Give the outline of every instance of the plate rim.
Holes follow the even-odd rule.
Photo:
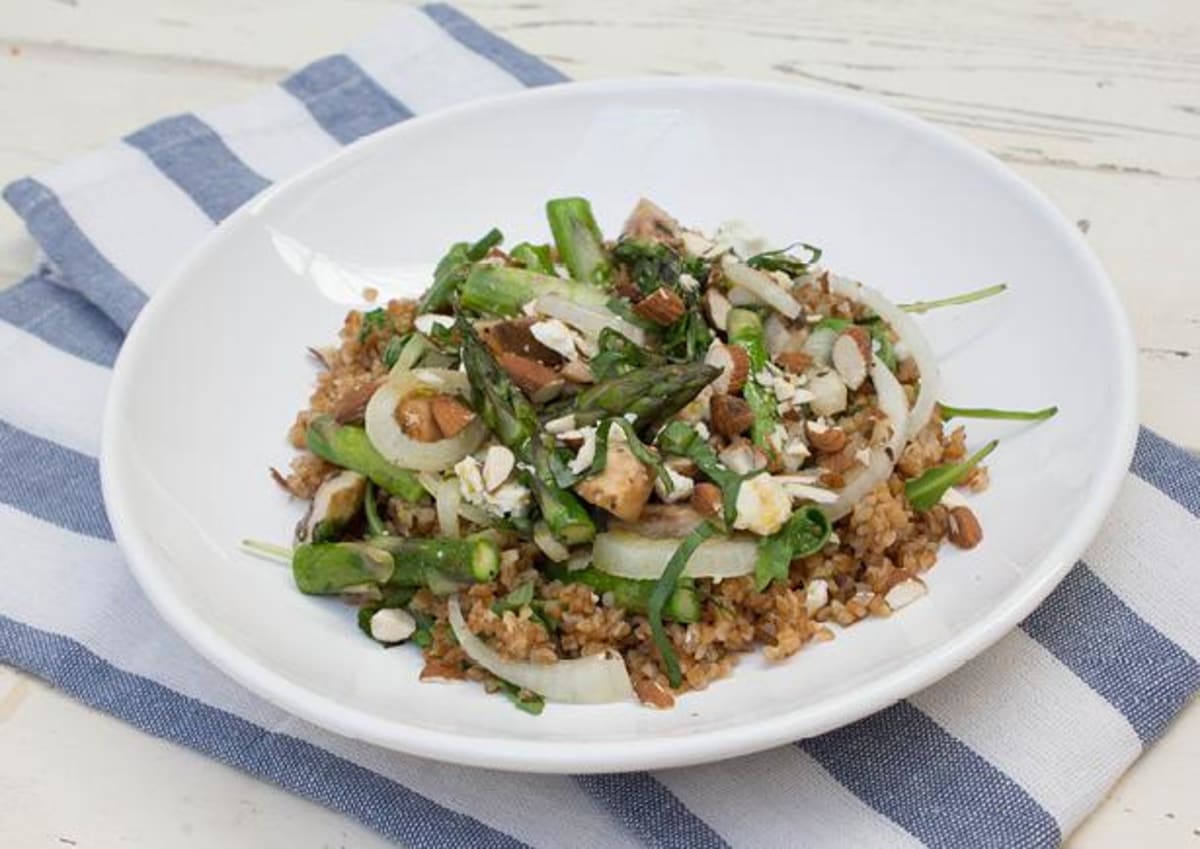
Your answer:
[[[338,734],[411,754],[468,766],[554,774],[608,772],[677,767],[712,762],[812,737],[861,719],[939,681],[1001,639],[1046,598],[1092,541],[1115,501],[1131,461],[1138,433],[1136,348],[1130,322],[1115,286],[1084,238],[1040,190],[996,158],[946,130],[903,111],[860,97],[814,90],[787,84],[720,77],[629,77],[553,85],[472,100],[418,116],[366,136],[263,191],[217,225],[176,266],[136,319],[117,356],[103,418],[100,459],[101,491],[117,543],[141,589],[164,621],[204,658],[241,685],[283,710]],[[145,532],[139,528],[124,494],[130,487],[123,477],[118,439],[121,413],[132,397],[130,364],[141,358],[160,314],[166,311],[195,268],[247,219],[283,195],[300,191],[312,181],[405,134],[470,113],[503,108],[512,101],[552,100],[586,94],[619,95],[632,89],[669,91],[722,89],[728,92],[759,93],[823,103],[910,127],[951,148],[1009,186],[1056,227],[1066,246],[1097,283],[1096,295],[1115,332],[1112,342],[1119,366],[1117,444],[1104,463],[1081,509],[1035,570],[988,617],[963,630],[942,645],[873,680],[804,709],[692,735],[653,737],[636,743],[605,741],[548,742],[434,730],[368,715],[290,681],[241,652],[174,593],[155,565],[158,556]]]

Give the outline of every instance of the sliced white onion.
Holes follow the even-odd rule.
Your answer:
[[[623,660],[615,651],[602,654],[541,664],[506,660],[469,630],[464,620],[457,597],[452,597],[448,604],[449,620],[456,638],[469,658],[495,675],[517,686],[538,694],[550,701],[581,704],[603,704],[634,699],[634,691]]]
[[[438,524],[440,535],[444,537],[456,538],[460,537],[459,514],[462,499],[458,479],[453,476],[439,482],[434,493]]]
[[[907,441],[907,424],[908,413],[907,400],[902,386],[893,374],[882,362],[875,358],[870,366],[870,373],[876,391],[878,406],[887,417],[892,429],[891,435],[885,446],[876,446],[871,449],[870,462],[841,490],[836,501],[822,508],[832,522],[848,514],[857,502],[876,486],[889,478],[899,456]]]
[[[476,449],[486,437],[487,429],[478,416],[454,437],[433,442],[421,442],[408,437],[395,419],[396,406],[405,398],[417,391],[466,395],[470,387],[465,373],[450,370],[421,368],[391,376],[371,397],[364,414],[365,429],[372,446],[388,461],[402,468],[418,471],[443,471]]]
[[[597,535],[594,542],[592,556],[593,565],[600,570],[613,575],[641,580],[657,580],[682,541],[674,538],[652,538],[625,531],[608,531]],[[690,577],[723,579],[754,573],[757,550],[756,542],[747,538],[708,539],[700,545],[689,560],[683,574]]]
[[[789,319],[795,319],[801,312],[801,305],[773,279],[768,275],[734,259],[726,254],[721,260],[721,266],[725,276],[733,286],[744,288]]]
[[[605,327],[611,327],[639,345],[644,345],[648,342],[645,331],[620,317],[605,307],[587,306],[579,304],[557,295],[544,295],[536,299],[534,306],[539,313],[558,319],[574,327],[595,343],[601,332]]]
[[[920,376],[920,386],[918,396],[911,410],[905,435],[905,442],[913,438],[928,422],[934,410],[940,390],[940,375],[935,355],[928,341],[910,315],[875,290],[858,282],[830,274],[828,278],[831,291],[864,304],[887,322],[897,334],[916,362]]]

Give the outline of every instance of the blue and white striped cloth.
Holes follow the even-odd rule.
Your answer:
[[[96,708],[350,815],[408,846],[681,847],[1037,847],[1057,845],[1200,687],[1200,623],[1195,554],[1200,548],[1200,462],[1143,429],[1131,472],[1101,536],[1040,609],[991,650],[937,685],[858,723],[815,739],[710,766],[655,773],[569,777],[506,775],[422,761],[329,734],[258,700],[198,657],[158,619],[127,572],[106,519],[96,470],[101,412],[115,355],[140,308],[181,257],[222,218],[269,185],[371,131],[463,99],[563,81],[564,75],[493,35],[447,5],[407,9],[344,53],[317,61],[247,103],[164,119],[109,147],[8,186],[4,194],[44,251],[45,262],[29,279],[0,294],[0,533],[10,545],[0,589],[0,660],[28,670]]]

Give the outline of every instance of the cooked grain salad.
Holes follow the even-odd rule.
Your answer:
[[[587,200],[561,197],[545,205],[553,242],[503,247],[499,230],[449,248],[422,298],[348,313],[336,345],[311,350],[320,367],[314,393],[289,432],[299,454],[277,482],[308,505],[290,550],[247,540],[248,550],[287,558],[301,593],[341,596],[357,607],[360,630],[384,647],[410,642],[425,656],[421,680],[471,679],[535,714],[549,701],[596,704],[634,698],[660,709],[730,673],[739,655],[758,650],[776,662],[866,617],[886,617],[925,594],[923,579],[945,541],[965,550],[980,545],[984,531],[963,495],[987,488],[986,458],[996,442],[973,448],[952,418],[1044,419],[1056,412],[957,408],[940,403],[937,363],[913,316],[1001,293],[1003,284],[944,300],[895,305],[876,291],[821,268],[819,249],[803,243],[770,250],[732,223],[709,235],[687,229],[648,200],[639,201],[615,242],[602,238]]]

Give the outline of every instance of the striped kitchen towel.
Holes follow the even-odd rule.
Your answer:
[[[1200,596],[1191,567],[1200,544],[1200,462],[1143,429],[1131,471],[1102,534],[1040,609],[995,647],[937,685],[844,729],[767,752],[701,767],[651,773],[569,777],[505,775],[418,760],[328,733],[277,710],[223,677],[162,625],[128,574],[106,519],[96,470],[101,412],[114,358],[139,309],[185,253],[221,219],[263,188],[372,131],[463,99],[563,81],[564,75],[490,33],[447,5],[402,10],[343,54],[323,58],[247,103],[163,119],[109,147],[9,185],[4,194],[45,253],[41,269],[0,296],[0,529],[10,548],[0,589],[0,659],[44,678],[88,704],[354,817],[402,844],[417,847],[563,846],[582,847],[1037,847],[1057,845],[1200,687]]]

